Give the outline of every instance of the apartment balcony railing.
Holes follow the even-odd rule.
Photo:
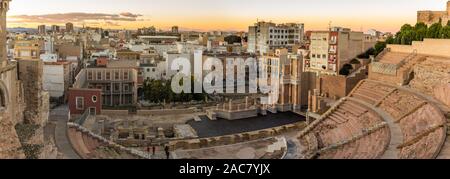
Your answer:
[[[331,40],[330,39],[329,44],[333,45],[337,44],[337,40]]]

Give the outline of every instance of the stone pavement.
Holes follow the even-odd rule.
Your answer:
[[[54,133],[55,137],[55,142],[59,152],[63,154],[65,159],[80,159],[80,158],[76,153],[72,147],[72,146],[67,136],[67,124],[69,116],[68,115],[69,113],[67,104],[62,106],[59,106],[54,109],[53,108],[50,112],[49,120],[55,123],[56,125]]]

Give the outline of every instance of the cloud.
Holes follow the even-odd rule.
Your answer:
[[[135,14],[128,12],[124,12],[119,14],[124,17],[137,18],[143,16],[140,14]]]
[[[75,12],[73,13],[64,13],[54,14],[32,15],[21,15],[9,16],[10,22],[15,23],[34,23],[57,24],[62,24],[67,22],[78,23],[82,23],[96,21],[103,21],[109,24],[117,24],[117,22],[122,21],[131,22],[140,20],[138,18],[143,15],[138,14],[134,14],[129,12],[125,12],[118,14],[96,13],[89,13]]]
[[[122,26],[120,24],[116,22],[107,21],[104,23],[108,26]]]

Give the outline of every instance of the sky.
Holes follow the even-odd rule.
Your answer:
[[[371,29],[375,29],[386,32],[396,32],[405,23],[415,24],[418,10],[445,10],[447,0],[313,0],[12,0],[8,14],[8,27],[22,27],[35,28],[40,24],[49,25],[53,24],[62,25],[69,21],[78,26],[82,25],[118,29],[134,29],[145,27],[154,26],[159,29],[168,29],[172,26],[178,25],[182,30],[194,30],[205,31],[220,30],[247,31],[249,26],[254,24],[258,19],[280,23],[292,22],[304,23],[307,30],[325,30],[329,25],[347,27],[357,31]]]

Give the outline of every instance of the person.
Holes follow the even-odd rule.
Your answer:
[[[147,146],[146,150],[149,157],[150,157],[150,148],[151,147]]]
[[[169,149],[169,148],[166,144],[165,149],[165,151],[167,159],[169,159],[170,154]]]
[[[155,155],[155,153],[156,147],[154,145],[152,148],[152,154]]]

